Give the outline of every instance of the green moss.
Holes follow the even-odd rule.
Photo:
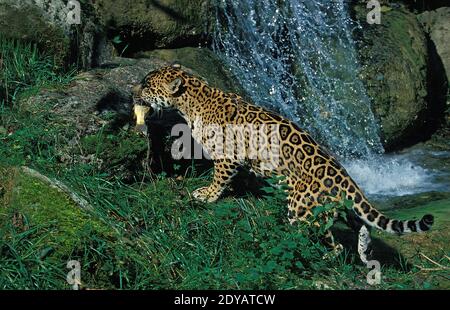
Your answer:
[[[449,229],[450,225],[450,199],[444,199],[411,208],[405,208],[397,210],[392,210],[384,212],[390,217],[400,219],[420,219],[426,214],[431,214],[434,216],[435,220],[432,230],[426,233],[418,234],[409,234],[399,238],[396,236],[389,235],[384,238],[393,246],[399,249],[404,253],[411,256],[415,254],[419,251],[425,253],[428,255],[450,254],[448,250],[448,240],[450,240],[450,233]],[[408,243],[404,243],[406,239]]]
[[[450,288],[450,281],[443,280],[446,270],[431,262],[430,259],[445,266],[448,266],[448,256],[450,253],[448,245],[450,238],[450,199],[444,199],[411,208],[404,208],[397,210],[386,211],[385,213],[392,218],[401,219],[419,219],[426,214],[432,214],[436,220],[431,231],[424,233],[414,233],[401,236],[392,235],[377,231],[372,234],[374,238],[382,240],[382,242],[399,253],[405,262],[420,269],[433,269],[438,273],[422,272],[417,278],[434,279],[437,288]],[[387,251],[388,255],[392,256],[392,252]],[[383,252],[380,256],[387,256]],[[389,259],[396,259],[394,256]]]
[[[409,144],[422,138],[418,137],[427,131],[427,111],[428,107],[426,103],[427,89],[427,60],[428,54],[426,37],[415,15],[402,8],[396,8],[382,14],[380,25],[369,25],[366,21],[367,9],[363,6],[355,6],[356,19],[361,22],[362,30],[358,33],[360,45],[359,51],[362,65],[362,75],[368,94],[372,98],[374,114],[379,118],[382,132],[382,139],[386,149],[396,148]]]
[[[443,229],[450,226],[450,198],[435,201],[418,206],[393,210],[386,211],[386,214],[400,218],[409,218],[413,217],[420,218],[426,214],[433,214],[435,217],[435,223],[433,227],[435,229]]]
[[[53,257],[67,257],[86,239],[96,235],[108,238],[114,236],[105,224],[91,216],[74,203],[66,194],[43,181],[27,174],[18,168],[0,168],[3,176],[0,181],[4,188],[3,204],[6,209],[0,218],[0,226],[8,226],[18,214],[24,220],[19,223],[14,223],[15,227],[20,230],[36,229],[32,241],[37,249],[42,250],[51,248],[54,253]]]
[[[425,68],[426,64],[426,58],[423,52],[425,45],[423,40],[419,37],[414,36],[413,33],[418,33],[423,35],[423,33],[415,15],[409,14],[403,11],[394,10],[385,14],[385,26],[389,29],[390,43],[398,45],[401,49],[401,53],[411,62]]]

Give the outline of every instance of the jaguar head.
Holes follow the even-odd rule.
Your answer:
[[[185,91],[184,84],[183,72],[178,64],[173,66],[165,67],[159,69],[151,72],[145,77],[141,83],[133,87],[133,99],[134,113],[136,120],[136,130],[143,133],[147,133],[147,127],[145,123],[146,116],[149,115],[149,112],[160,114],[164,108],[165,109],[176,108],[177,100]]]

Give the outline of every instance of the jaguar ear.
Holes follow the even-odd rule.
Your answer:
[[[167,86],[169,93],[173,95],[180,94],[181,91],[182,93],[183,87],[183,82],[181,78],[177,78],[175,79],[167,85]]]

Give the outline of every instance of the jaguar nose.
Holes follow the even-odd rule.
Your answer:
[[[137,97],[133,97],[133,102],[132,100],[133,106],[143,106],[144,104],[143,100],[142,99]]]
[[[141,84],[136,84],[138,85],[133,86],[132,91],[133,95],[135,96],[139,96],[141,94],[142,88]]]

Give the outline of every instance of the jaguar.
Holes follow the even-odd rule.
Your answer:
[[[308,221],[312,218],[314,208],[328,201],[341,201],[345,199],[352,201],[352,206],[348,212],[354,223],[352,226],[358,234],[358,252],[362,262],[367,262],[370,254],[370,229],[373,227],[389,233],[400,234],[428,231],[434,222],[434,217],[430,214],[425,215],[419,220],[404,220],[390,219],[373,206],[346,170],[326,148],[318,144],[309,133],[299,127],[296,123],[276,113],[247,101],[237,94],[225,92],[209,85],[206,81],[183,70],[179,64],[160,68],[149,73],[142,82],[133,88],[133,101],[137,128],[145,128],[145,117],[151,111],[159,113],[165,109],[176,109],[191,128],[193,138],[202,145],[214,163],[214,172],[211,184],[197,189],[191,195],[196,199],[212,203],[221,197],[240,167],[245,167],[262,177],[281,176],[287,190],[287,216],[291,224],[301,221]],[[260,135],[270,150],[263,156],[251,156],[250,152],[244,152],[244,156],[222,152],[225,147],[234,148],[251,149],[255,144],[255,130],[234,131],[231,135],[235,138],[218,153],[219,144],[229,127],[248,126],[257,131],[265,126],[269,135]],[[338,253],[343,247],[335,241],[329,228],[323,238]],[[211,136],[223,136],[221,140]],[[207,130],[198,130],[199,126]],[[333,216],[338,216],[336,211]]]

